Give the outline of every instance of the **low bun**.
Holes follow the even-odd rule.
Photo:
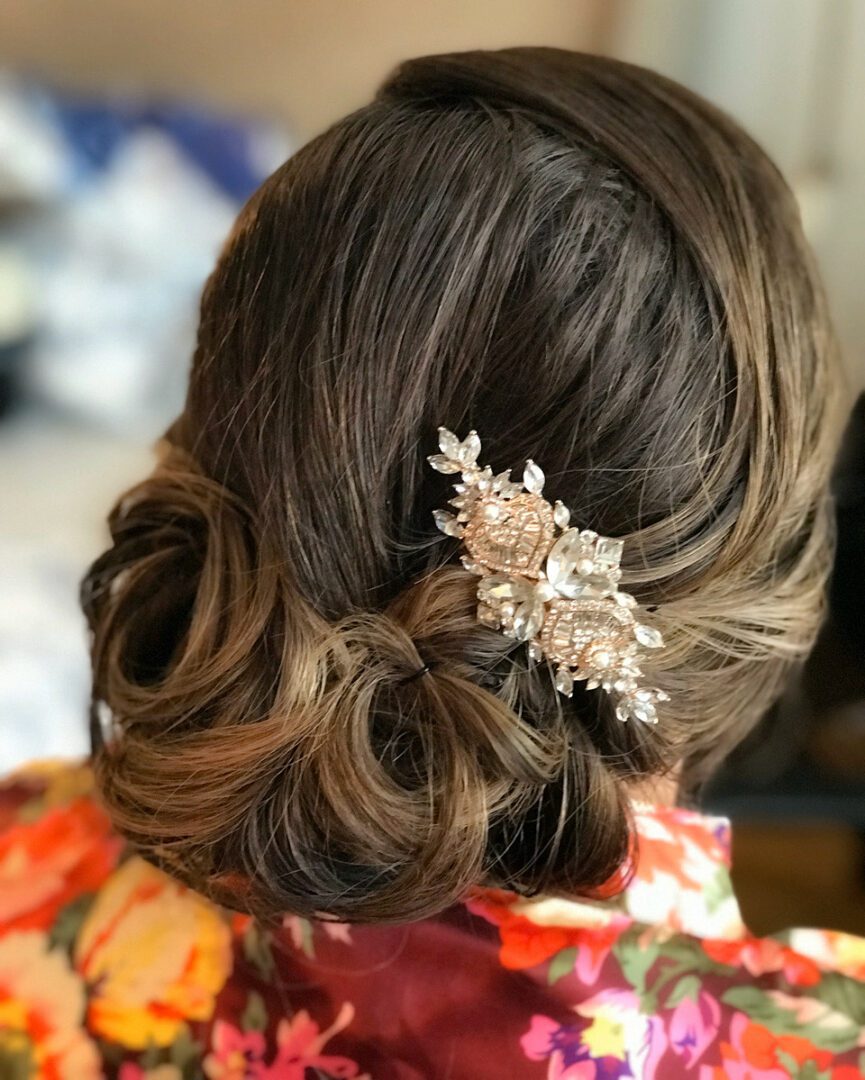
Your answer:
[[[475,579],[461,568],[443,567],[402,592],[383,612],[356,613],[329,624],[303,602],[282,566],[264,554],[253,521],[235,498],[195,472],[183,455],[171,453],[155,474],[124,498],[111,518],[114,547],[95,564],[84,586],[84,603],[93,631],[95,699],[109,713],[108,734],[96,727],[94,763],[102,796],[118,828],[145,856],[221,902],[270,918],[290,912],[356,921],[402,921],[436,912],[480,881],[533,893],[548,883],[551,867],[566,865],[574,887],[585,890],[605,883],[627,852],[627,824],[616,783],[556,708],[548,674],[523,671],[524,655],[476,620]],[[549,835],[541,850],[528,850],[517,835],[531,818],[533,839]]]

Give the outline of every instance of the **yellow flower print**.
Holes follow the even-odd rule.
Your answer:
[[[138,858],[133,858],[116,871],[101,889],[84,922],[75,949],[75,965],[92,988],[88,1017],[91,1029],[100,1036],[130,1048],[143,1049],[149,1045],[166,1046],[173,1042],[186,1020],[207,1020],[212,1016],[215,1000],[231,971],[231,936],[227,923],[216,907]]]
[[[100,1080],[102,1072],[99,1056],[93,1043],[82,1027],[85,1001],[84,987],[80,978],[71,970],[65,952],[49,949],[46,935],[38,931],[14,931],[0,939],[0,1060],[28,1062],[34,1080],[50,1077],[54,1080]]]
[[[599,1058],[611,1056],[620,1059],[624,1059],[626,1055],[625,1046],[625,1028],[620,1019],[607,1013],[598,1013],[582,1035],[582,1040],[593,1058]]]

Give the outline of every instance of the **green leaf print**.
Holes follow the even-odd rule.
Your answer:
[[[0,1076],[7,1080],[28,1080],[37,1075],[37,1066],[33,1056],[30,1042],[23,1033],[11,1032],[3,1035],[3,1040],[0,1044]]]
[[[694,974],[688,974],[683,976],[675,986],[667,999],[665,1006],[671,1008],[679,1004],[684,1000],[688,998],[693,1000],[697,1000],[701,986],[700,980]]]
[[[88,910],[94,902],[95,894],[88,893],[78,897],[73,901],[61,909],[50,931],[49,940],[51,948],[59,947],[70,954],[80,929]]]
[[[243,1031],[264,1031],[267,1025],[267,1013],[263,999],[257,992],[251,991],[248,998],[246,1007],[241,1018],[241,1026]]]
[[[139,1063],[142,1069],[146,1071],[155,1068],[162,1063],[162,1050],[156,1043],[151,1040],[139,1058]]]
[[[576,963],[577,953],[577,947],[569,947],[562,950],[554,956],[549,966],[548,975],[548,984],[552,985],[565,976],[571,973],[574,969]]]
[[[660,952],[660,948],[657,942],[651,941],[647,943],[639,940],[640,935],[629,933],[620,938],[613,950],[625,977],[641,998],[646,992],[646,979],[649,971],[658,958]]]
[[[822,977],[816,996],[832,1009],[847,1016],[865,1030],[865,991],[861,982],[837,973],[827,973]]]
[[[247,927],[243,935],[242,942],[244,957],[258,972],[266,980],[270,980],[275,970],[275,963],[272,951],[270,933],[252,920]]]
[[[300,946],[305,955],[310,959],[314,959],[315,955],[313,940],[313,927],[311,922],[307,919],[298,916],[300,935]]]
[[[823,1006],[823,1012],[808,1022],[802,1022],[794,1011],[784,1008],[764,991],[754,986],[738,986],[725,991],[721,999],[724,1003],[734,1007],[778,1035],[798,1035],[811,1041],[818,1048],[840,1054],[857,1046],[862,1027],[847,1016],[837,1012],[817,997],[807,999]]]
[[[175,1065],[184,1073],[188,1070],[194,1071],[193,1067],[200,1061],[203,1051],[202,1045],[192,1038],[188,1026],[184,1026],[170,1048],[170,1062]]]
[[[708,912],[715,913],[722,904],[730,899],[731,893],[730,875],[726,867],[720,867],[715,874],[706,884],[702,890],[705,899]]]

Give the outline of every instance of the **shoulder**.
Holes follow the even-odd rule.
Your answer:
[[[0,934],[16,929],[49,930],[67,905],[99,889],[117,865],[122,851],[122,842],[112,834],[109,821],[92,797],[93,782],[90,770],[82,763],[40,762],[25,767],[0,782]]]
[[[258,929],[251,919],[224,911],[134,855],[114,833],[94,794],[92,776],[86,764],[39,762],[0,782],[0,1059],[21,1076],[35,1074],[66,1080],[97,1080],[107,1073],[122,1080],[188,1080],[198,1076],[228,1077],[241,1054],[265,1075],[265,1062],[276,1076],[299,1076],[304,1066],[333,1066],[335,1076],[360,1077],[360,1069],[352,1060],[323,1052],[326,1041],[351,1021],[351,1006],[345,1002],[325,1003],[311,1016],[305,1001],[289,1011],[279,968],[314,955],[313,925],[296,919],[284,956],[277,951],[282,938]]]
[[[865,1074],[865,939],[824,931],[796,930],[782,938],[756,938],[745,930],[724,887],[708,888],[723,859],[723,837],[714,829],[719,851],[688,835],[687,853],[667,850],[682,829],[665,828],[625,901],[528,900],[486,889],[438,919],[402,927],[352,927],[291,918],[272,931],[218,908],[127,851],[97,804],[90,770],[83,764],[38,763],[0,783],[0,1004],[3,1053],[20,1061],[44,1060],[59,1078],[94,1080],[112,1060],[122,1080],[138,1080],[160,1070],[173,1080],[196,1075],[221,1076],[239,1053],[263,1071],[299,1060],[338,1076],[357,1077],[374,1063],[373,1075],[396,1075],[387,1063],[454,1055],[475,1077],[484,1076],[491,1039],[513,1076],[584,1077],[692,1077],[703,1080],[746,1075],[765,1080],[814,1075],[849,1080]],[[411,1046],[395,1038],[404,1026],[411,1034]],[[399,1014],[402,1025],[381,1020]]]
[[[468,903],[473,912],[497,926],[500,937],[499,963],[548,988],[547,1006],[525,1017],[519,1043],[528,1059],[546,1062],[551,1077],[571,1077],[564,1064],[605,1062],[597,1075],[660,1077],[685,1075],[714,1080],[733,1075],[778,1080],[786,1076],[831,1076],[833,1080],[852,1080],[865,1074],[865,939],[819,931],[796,931],[784,937],[758,938],[745,932],[726,938],[708,938],[638,921],[611,905],[552,900],[523,902],[506,894],[482,891]]]

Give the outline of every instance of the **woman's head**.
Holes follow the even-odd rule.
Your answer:
[[[402,65],[372,102],[303,148],[266,182],[243,211],[206,287],[186,408],[168,434],[157,471],[120,501],[111,518],[113,546],[90,570],[83,597],[94,635],[94,705],[110,715],[108,740],[96,739],[95,765],[104,799],[118,827],[146,854],[210,895],[260,913],[324,913],[351,920],[407,920],[442,908],[477,883],[529,892],[597,890],[628,855],[628,786],[689,761],[697,773],[722,758],[776,697],[788,666],[807,650],[817,623],[831,547],[825,485],[834,441],[832,338],[791,193],[762,151],[725,116],[661,76],[609,60],[540,48],[424,58]],[[570,701],[556,692],[550,670],[476,619],[475,579],[458,564],[457,542],[436,532],[430,511],[446,502],[450,480],[425,466],[439,425],[481,433],[486,458],[500,471],[535,457],[578,524],[626,541],[623,585],[654,612],[666,642],[649,680],[672,695],[656,728],[618,722],[605,696],[580,689]]]

